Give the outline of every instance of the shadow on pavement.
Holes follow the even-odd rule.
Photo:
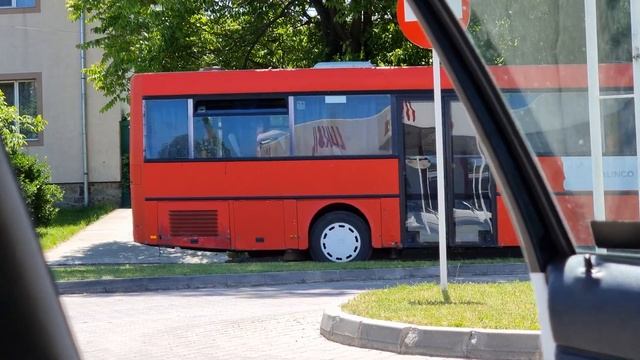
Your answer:
[[[227,297],[253,299],[304,298],[311,298],[324,297],[331,298],[351,295],[364,290],[382,288],[392,286],[399,284],[414,283],[421,282],[417,280],[409,280],[401,281],[395,280],[393,281],[368,281],[330,282],[307,284],[297,284],[257,287],[237,288],[217,288],[193,290],[177,290],[139,293],[97,294],[69,295],[70,296],[94,297],[98,298],[102,297],[145,298],[157,296],[162,297],[170,296],[173,297],[200,297],[204,296],[219,297]]]
[[[226,253],[220,253],[157,247],[153,247],[139,244],[112,240],[114,241],[104,242],[76,250],[73,254],[64,255],[53,261],[47,263],[54,266],[67,265],[127,264],[182,263],[215,263],[224,262],[228,259]]]

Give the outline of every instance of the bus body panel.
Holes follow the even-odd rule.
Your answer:
[[[399,180],[397,174],[398,160],[394,158],[382,159],[317,159],[312,161],[300,160],[273,160],[261,161],[145,163],[142,180],[146,184],[141,195],[146,200],[179,200],[183,201],[214,200],[297,199],[311,198],[372,197],[399,197]]]
[[[519,246],[519,241],[518,237],[512,222],[507,208],[501,195],[496,195],[497,213],[497,228],[498,246],[503,247],[515,246]]]
[[[283,201],[284,211],[284,229],[285,233],[284,240],[284,249],[300,249],[299,240],[297,200],[288,199]]]
[[[251,251],[256,250],[278,250],[285,249],[285,225],[284,200],[242,200],[240,201],[231,201],[233,225],[233,230],[231,238],[231,249]]]
[[[431,67],[397,67],[395,68],[349,68],[293,69],[243,70],[161,73],[135,74],[132,79],[132,97],[168,96],[199,95],[298,93],[317,93],[355,91],[425,91],[432,90],[433,76]],[[501,66],[489,68],[499,86],[503,89],[521,89],[523,84],[527,84],[526,89],[544,89],[587,88],[586,65],[570,65],[535,65],[511,67]],[[632,86],[632,68],[627,64],[602,64],[599,71],[600,85],[606,87]],[[452,85],[443,68],[442,89],[452,89]]]
[[[570,234],[574,237],[574,243],[579,245],[588,246],[593,244],[593,240],[590,222],[586,219],[593,219],[593,198],[590,190],[576,190],[567,184],[581,183],[590,184],[590,174],[585,177],[582,173],[574,174],[565,172],[565,160],[561,157],[539,156],[538,160],[548,185],[556,200],[561,214],[571,230]],[[632,220],[637,221],[640,216],[639,212],[637,191],[631,190],[615,190],[605,189],[605,210],[607,221],[627,221]],[[609,186],[607,174],[605,170],[605,187]],[[498,216],[501,221],[507,216],[499,214]],[[634,181],[630,187],[636,187]],[[590,158],[585,161],[590,163]],[[605,157],[605,165],[608,158]]]
[[[381,219],[381,199],[374,198],[368,199],[364,199],[334,198],[336,199],[316,200],[298,200],[299,238],[299,249],[304,250],[308,249],[310,240],[309,238],[313,222],[317,217],[318,214],[323,212],[323,209],[336,206],[343,209],[354,208],[364,216],[364,220],[369,223],[372,247],[377,248],[382,247],[382,222],[386,223],[386,226],[397,226],[397,223],[392,223],[387,219]]]
[[[134,241],[144,244],[151,245],[159,245],[158,205],[158,202],[140,202],[136,206],[134,211],[132,202],[132,207],[134,223]]]
[[[564,192],[564,182],[565,178],[562,163],[562,159],[559,157],[543,156],[538,158],[539,163],[550,190],[552,192]]]
[[[401,247],[401,218],[400,203],[399,199],[393,198],[380,199],[381,207],[380,205],[381,215],[381,248],[396,248]]]
[[[157,206],[157,220],[159,232],[157,241],[159,245],[209,249],[227,249],[231,247],[231,241],[233,234],[230,221],[231,217],[229,201],[210,201],[176,202],[159,202]]]
[[[398,208],[398,199],[360,199],[336,198],[316,200],[245,200],[223,201],[148,201],[143,204],[147,216],[145,223],[153,225],[145,229],[143,237],[134,239],[138,242],[151,245],[220,250],[235,250],[240,251],[293,249],[306,250],[309,245],[309,233],[313,222],[323,210],[329,207],[333,208],[356,209],[370,226],[372,246],[376,248],[398,246],[400,237],[397,217],[382,218],[382,201],[387,209]],[[181,236],[173,235],[171,214],[180,213],[187,215],[196,211],[216,211],[216,236],[189,235]],[[194,225],[186,223],[178,230],[185,230],[184,226]],[[386,231],[383,238],[382,229]]]
[[[591,193],[587,194],[557,194],[556,199],[562,215],[571,230],[570,234],[574,237],[574,243],[579,246],[592,246],[594,243],[589,219],[593,219],[593,201]],[[638,201],[638,194],[627,194],[623,193],[619,194],[605,193],[605,210],[607,221],[638,221],[639,216]]]
[[[144,188],[141,180],[143,172],[143,133],[142,129],[143,123],[142,95],[139,91],[139,87],[134,80],[131,84],[130,131],[129,144],[130,152],[129,156],[130,176],[130,185],[131,201],[133,224],[133,235],[134,241],[146,244],[150,239],[151,232],[157,232],[157,227],[153,228],[145,218],[151,216],[157,217],[157,211],[149,215],[150,209],[146,205],[144,199]]]
[[[386,212],[399,208],[398,160],[394,158],[379,159],[276,160],[264,161],[145,163],[141,182],[146,184],[143,195],[135,198],[136,209],[143,208],[143,212],[153,219],[153,206],[159,203],[155,222],[147,218],[143,220],[144,231],[135,231],[135,241],[147,244],[217,249],[253,250],[308,249],[309,226],[316,214],[328,205],[343,204],[356,208],[364,215],[371,228],[373,247],[385,247],[399,242],[399,215],[386,217],[383,227],[381,217],[381,201],[384,200]],[[221,237],[180,237],[170,242],[162,241],[170,238],[170,211],[185,211],[215,209]],[[160,232],[153,232],[159,222]],[[381,231],[385,229],[385,245]],[[157,241],[150,236],[159,236]]]

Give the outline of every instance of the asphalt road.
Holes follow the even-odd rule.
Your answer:
[[[363,290],[391,285],[391,282],[342,282],[233,289],[211,289],[192,291],[176,291],[102,295],[68,295],[61,298],[82,355],[86,359],[285,359],[411,359],[424,358],[345,346],[327,340],[319,334],[319,326],[323,310],[326,306],[342,303]]]

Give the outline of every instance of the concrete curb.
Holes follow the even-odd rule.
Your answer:
[[[104,293],[117,293],[172,290],[259,286],[327,282],[423,279],[436,279],[439,275],[439,269],[435,267],[423,268],[397,268],[381,269],[347,270],[300,271],[241,274],[222,274],[216,275],[182,276],[96,280],[65,281],[57,283],[59,294]],[[528,271],[525,264],[488,264],[484,265],[449,266],[449,275],[452,281],[461,277],[488,276],[513,276],[521,278],[528,276]]]
[[[537,360],[542,359],[539,342],[540,333],[536,331],[498,330],[418,326],[388,321],[375,320],[344,313],[336,307],[325,310],[321,322],[320,333],[329,340],[347,345],[378,350],[388,351],[403,354],[450,357],[476,359],[533,359]]]

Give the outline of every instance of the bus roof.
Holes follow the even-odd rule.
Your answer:
[[[416,91],[433,89],[432,67],[375,67],[373,68],[324,68],[245,70],[223,70],[184,72],[134,74],[132,81],[132,96],[165,96],[221,94],[298,93],[325,92],[387,91]],[[562,65],[495,66],[490,68],[499,86],[504,89],[520,89],[586,88],[587,84],[586,64],[573,65]],[[600,69],[600,85],[605,88],[619,88],[632,87],[632,69],[630,64],[601,64]],[[452,84],[447,76],[442,76],[442,89],[452,89]]]

